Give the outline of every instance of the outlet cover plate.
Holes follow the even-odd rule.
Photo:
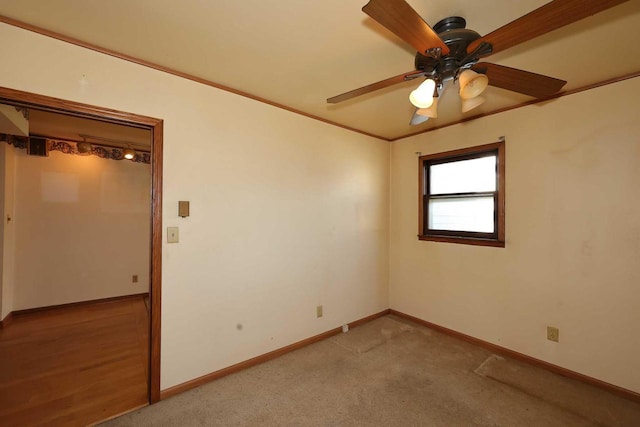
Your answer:
[[[167,243],[178,243],[179,241],[179,228],[177,227],[167,227]]]

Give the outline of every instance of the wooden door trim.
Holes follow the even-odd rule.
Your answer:
[[[61,99],[38,94],[0,87],[0,102],[20,106],[49,111],[141,128],[152,130],[151,171],[151,244],[150,253],[151,257],[150,272],[150,336],[149,397],[150,403],[158,402],[160,397],[161,305],[162,219],[163,120],[155,118]]]

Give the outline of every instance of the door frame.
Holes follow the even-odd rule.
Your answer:
[[[161,275],[162,253],[162,180],[163,120],[146,116],[85,104],[8,88],[0,87],[0,103],[48,111],[146,129],[152,131],[151,157],[151,212],[150,277],[149,291],[150,297],[150,321],[149,372],[148,395],[149,403],[153,404],[160,400],[161,305]]]

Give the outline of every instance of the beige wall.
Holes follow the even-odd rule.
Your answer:
[[[48,157],[28,156],[26,150],[16,150],[16,187],[14,223],[15,231],[15,280],[13,309],[18,310],[148,292],[149,276],[150,220],[150,166],[146,164],[105,159],[94,156],[67,155],[57,151],[50,152]],[[138,275],[138,283],[132,283],[132,275]]]
[[[640,333],[640,200],[637,196],[640,179],[640,124],[638,120],[640,77],[604,87],[409,138],[392,144],[390,260],[390,302],[391,308],[640,393]],[[494,142],[501,135],[506,136],[506,249],[420,241],[416,238],[418,223],[418,162],[415,152],[426,154]],[[546,325],[560,327],[560,343],[546,341]]]
[[[0,57],[11,58],[11,67],[0,67],[0,85],[8,87],[164,119],[164,200],[163,227],[180,226],[180,244],[163,244],[162,349],[161,388],[167,388],[388,308],[388,218],[389,144],[222,91],[14,28],[0,23]],[[177,218],[177,200],[191,201],[191,217],[184,219]],[[317,305],[324,305],[324,317],[317,319],[315,315]]]
[[[640,372],[635,368],[640,357],[637,327],[640,321],[639,299],[640,201],[634,196],[639,178],[639,124],[635,117],[640,78],[410,138],[391,145],[391,177],[389,173],[389,145],[247,99],[0,24],[0,56],[11,59],[12,67],[0,67],[0,85],[165,119],[163,227],[180,226],[180,243],[163,246],[162,389],[175,385],[389,307],[632,390],[640,392]],[[417,151],[428,153],[493,142],[502,134],[507,137],[507,247],[503,249],[417,241]],[[560,344],[549,342],[544,336],[547,324],[560,327]],[[191,200],[191,217],[177,218],[177,200]],[[315,305],[324,304],[325,317],[315,319]],[[389,219],[389,181],[392,187]]]
[[[14,205],[15,195],[16,149],[1,141],[0,154],[0,214],[2,214],[2,223],[0,230],[0,319],[4,319],[10,312],[14,310],[14,279],[15,237]],[[10,217],[11,221],[6,220]]]

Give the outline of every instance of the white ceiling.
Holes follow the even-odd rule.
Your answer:
[[[439,118],[417,127],[408,124],[413,112],[407,95],[419,82],[407,82],[335,105],[326,104],[326,98],[412,70],[415,51],[360,10],[367,0],[332,0],[314,1],[292,0],[180,0],[0,0],[0,15],[68,36],[244,92],[298,111],[385,138],[392,139],[483,113],[526,102],[533,98],[492,87],[485,94],[487,101],[483,106],[464,115],[459,112],[459,97],[451,89],[444,94],[439,106]],[[564,90],[571,90],[640,71],[640,1],[631,1],[487,58],[487,61],[568,80]],[[409,4],[432,26],[441,19],[453,15],[465,17],[468,27],[483,35],[546,3],[542,0],[408,0]]]

